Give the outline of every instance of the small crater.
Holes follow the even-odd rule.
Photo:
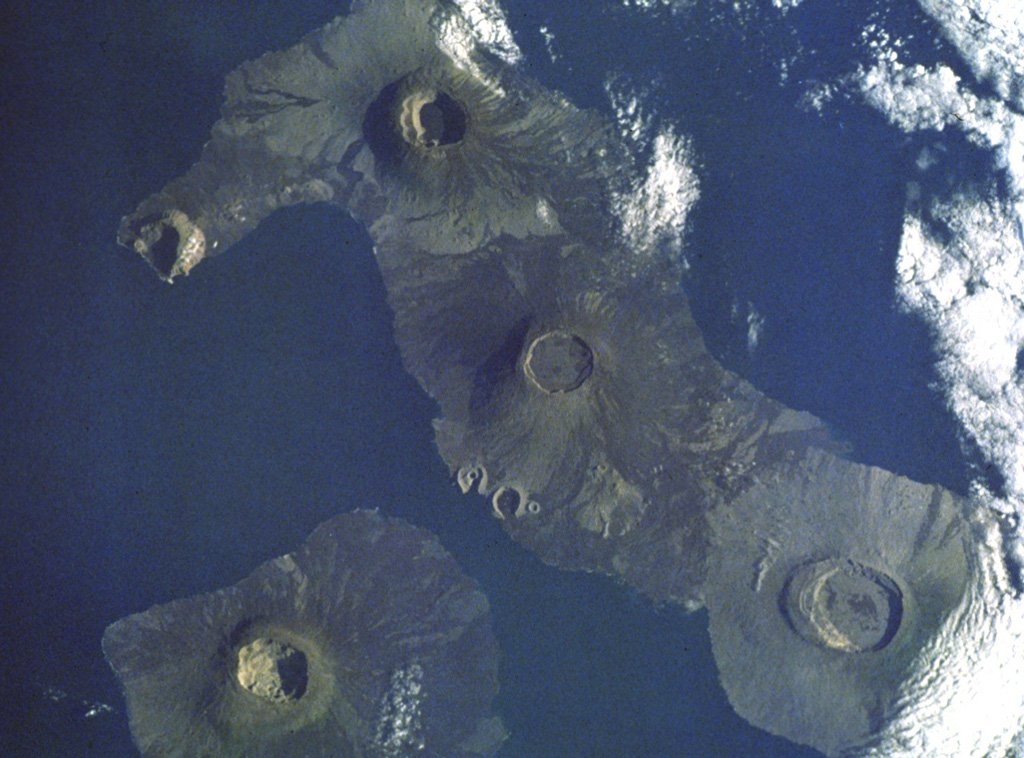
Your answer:
[[[495,514],[500,520],[506,520],[514,517],[517,513],[524,502],[524,498],[516,488],[507,486],[502,486],[496,491],[492,497],[492,507]]]

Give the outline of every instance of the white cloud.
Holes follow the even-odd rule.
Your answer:
[[[653,249],[681,250],[682,237],[689,212],[699,198],[699,183],[694,167],[694,151],[689,139],[679,134],[672,125],[656,126],[644,105],[646,93],[637,91],[617,79],[606,83],[606,91],[612,106],[619,132],[634,154],[646,156],[646,162],[628,185],[615,199],[615,211],[621,222],[623,236],[631,249],[644,254]]]
[[[485,50],[512,66],[524,58],[515,42],[503,12],[494,0],[458,0],[458,13],[446,10],[437,14],[433,21],[439,47],[464,69],[484,79],[474,59],[477,50]]]
[[[997,465],[1006,481],[1007,495],[1024,502],[1024,380],[1017,369],[1018,355],[1024,346],[1024,248],[1017,233],[1013,208],[995,199],[958,197],[952,201],[934,202],[925,214],[907,214],[898,261],[898,294],[907,308],[925,318],[934,328],[940,371],[948,403],[980,450]]]
[[[939,24],[948,40],[956,46],[976,77],[993,87],[1001,99],[1015,102],[1019,106],[1024,105],[1024,70],[1021,66],[1021,52],[1024,48],[1024,4],[1011,0],[919,0],[921,7]]]
[[[520,62],[523,58],[522,52],[516,44],[504,13],[496,0],[458,0],[457,4],[467,22],[472,35],[480,45],[510,65]]]
[[[747,345],[748,353],[754,353],[758,346],[765,326],[765,317],[757,311],[752,303],[748,303],[748,312],[746,317],[747,329]]]
[[[1024,552],[1017,525],[1024,514],[1024,381],[1017,363],[1024,345],[1024,242],[1021,235],[1024,188],[1024,127],[1020,116],[1002,100],[1021,88],[1020,16],[984,15],[982,1],[945,2],[922,0],[979,75],[997,84],[998,98],[979,97],[946,65],[922,66],[903,63],[903,45],[872,26],[865,29],[864,40],[875,61],[843,82],[904,132],[960,133],[978,148],[991,151],[998,176],[965,178],[964,186],[932,195],[922,186],[910,185],[894,284],[903,307],[926,321],[933,330],[941,388],[964,433],[1005,480],[1005,493],[998,497],[979,479],[971,498],[976,563],[975,583],[961,609],[920,660],[920,667],[903,689],[906,712],[898,714],[869,755],[994,756],[1003,754],[1017,739],[1024,710],[1024,600],[1018,596],[1019,578],[1011,574]],[[941,150],[921,154],[917,166],[926,179],[946,160]],[[980,12],[990,22],[1011,23],[1004,33],[974,22]],[[820,89],[809,101],[821,108],[835,89]]]

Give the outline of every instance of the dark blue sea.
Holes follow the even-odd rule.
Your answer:
[[[2,544],[0,649],[7,693],[0,708],[0,751],[6,756],[126,758],[135,754],[120,689],[99,648],[106,624],[151,605],[233,584],[265,560],[295,549],[322,520],[352,508],[377,508],[434,531],[489,596],[503,656],[497,709],[511,733],[502,758],[810,757],[818,754],[753,729],[733,713],[718,682],[703,613],[656,606],[611,579],[550,569],[505,536],[481,499],[462,497],[434,450],[431,422],[437,410],[399,363],[383,286],[366,232],[334,207],[300,207],[278,212],[238,245],[169,286],[114,240],[121,216],[196,160],[218,113],[224,76],[243,61],[290,45],[346,8],[326,1],[42,1],[10,5],[4,10],[2,240],[0,263],[0,537]],[[527,73],[582,106],[609,110],[603,84],[615,72],[645,90],[656,121],[691,136],[700,159],[701,197],[685,242],[687,291],[713,354],[768,395],[827,420],[861,461],[963,492],[970,472],[932,380],[928,329],[896,308],[892,285],[909,145],[863,108],[839,103],[827,117],[798,110],[766,51],[794,46],[794,78],[831,74],[848,64],[853,34],[873,4],[838,2],[792,18],[805,52],[801,58],[793,34],[760,24],[755,2],[745,23],[708,1],[681,11],[604,0],[580,7],[536,1],[504,4]],[[756,350],[749,350],[743,313],[753,303],[767,326]],[[541,28],[553,35],[556,57],[548,54]]]

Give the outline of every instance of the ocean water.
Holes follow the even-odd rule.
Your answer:
[[[703,614],[656,606],[608,578],[556,571],[505,538],[484,501],[460,496],[434,450],[430,423],[436,408],[401,367],[368,235],[334,207],[281,210],[229,252],[169,286],[113,240],[121,216],[195,160],[218,113],[223,77],[243,61],[290,44],[345,9],[328,2],[93,2],[66,4],[46,1],[9,8],[2,81],[6,119],[2,191],[0,448],[3,621],[0,649],[14,694],[0,710],[0,745],[7,756],[135,756],[120,690],[98,646],[104,626],[129,612],[235,583],[262,561],[296,548],[317,524],[343,509],[375,507],[432,530],[488,594],[503,655],[497,709],[511,733],[501,757],[554,758],[818,755],[749,726],[730,709],[717,677]],[[712,353],[768,395],[825,419],[863,461],[964,493],[976,462],[962,452],[956,424],[938,391],[929,327],[898,307],[893,286],[911,139],[860,106],[838,104],[826,117],[793,108],[798,81],[830,75],[829,49],[845,60],[872,3],[834,3],[831,12],[793,22],[800,34],[758,25],[759,4],[730,16],[715,4],[598,2],[585,14],[538,0],[504,5],[527,74],[614,119],[609,87],[635,94],[649,116],[641,153],[664,128],[692,137],[700,157],[701,198],[681,250],[688,263],[686,288]],[[792,48],[793,71],[781,74],[773,51]],[[910,29],[924,22],[911,14],[887,20]],[[922,48],[944,44],[924,26]]]

